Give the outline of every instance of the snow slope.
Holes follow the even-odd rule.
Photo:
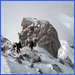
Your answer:
[[[33,51],[29,50],[31,49],[27,47],[25,47],[21,49],[21,53],[17,54],[16,55],[16,52],[14,56],[10,51],[9,49],[6,53],[2,53],[1,56],[1,62],[2,60],[1,65],[2,65],[1,68],[1,73],[4,74],[41,74],[39,73],[48,74],[61,74],[62,73],[73,74],[74,72],[73,68],[67,63],[64,61],[63,62],[67,64],[64,64],[60,63],[60,59],[57,59],[55,58],[44,49],[37,46],[36,48],[35,46]],[[74,63],[73,55],[73,51],[69,46],[66,42],[65,44],[65,41],[61,41],[61,43],[63,43],[59,51],[61,51],[58,53],[58,57],[62,59],[62,60],[66,60],[64,59],[66,56],[68,51],[68,55],[72,62]],[[27,53],[31,58],[30,59],[26,58],[23,59],[25,60],[21,60],[22,62],[22,64],[20,64],[16,61],[15,57],[19,56],[20,55],[24,55],[22,54]],[[34,57],[36,56],[37,58],[39,56],[40,57],[42,62],[40,62],[34,63],[33,68],[31,68],[31,66],[33,62],[32,62]],[[63,52],[62,54],[61,52],[62,50]],[[40,70],[43,72],[38,71]],[[64,53],[65,51],[65,55]],[[11,57],[10,55],[11,53]]]
[[[61,45],[61,46],[58,53],[58,57],[64,60],[65,60],[67,56],[71,59],[71,60],[74,65],[74,49],[70,47],[68,42],[63,40],[60,41]]]

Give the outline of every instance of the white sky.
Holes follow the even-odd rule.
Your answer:
[[[60,18],[65,18],[69,20],[69,19],[65,17],[67,16],[63,17],[60,17],[60,12],[61,12],[69,17],[73,18],[74,16],[74,12],[73,14],[74,10],[73,12],[74,6],[73,1],[67,1],[63,2],[65,1],[61,2],[63,1],[58,2],[57,0],[57,2],[53,1],[46,1],[48,2],[44,1],[46,2],[42,1],[38,2],[39,1],[34,1],[30,2],[26,1],[22,2],[24,1],[21,2],[20,0],[19,2],[15,1],[10,1],[12,2],[8,1],[2,1],[1,4],[1,16],[2,14],[1,19],[1,33],[4,37],[8,38],[11,42],[18,42],[18,32],[21,32],[21,22],[24,16],[25,17],[31,17],[40,19],[49,20],[50,22],[51,23],[57,20],[58,15],[59,17],[58,22]],[[64,22],[65,24],[65,20],[63,20]],[[67,24],[69,25],[68,22]]]

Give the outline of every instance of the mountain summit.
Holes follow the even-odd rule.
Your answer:
[[[47,50],[49,52],[55,57],[57,58],[58,49],[60,48],[60,43],[58,38],[58,34],[56,30],[53,26],[54,25],[52,25],[47,21],[43,20],[39,20],[35,18],[23,18],[22,23],[21,22],[22,30],[20,34],[19,32],[19,38],[21,42],[23,47],[28,45],[27,42],[28,39],[32,39],[37,38],[37,42],[38,46],[43,48]]]

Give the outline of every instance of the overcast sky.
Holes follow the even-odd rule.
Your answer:
[[[64,1],[66,2],[62,1],[64,2],[60,1],[61,2],[57,1],[58,2],[54,1],[53,2],[51,1],[46,1],[48,2],[44,1],[46,2],[42,1],[38,2],[39,1],[34,1],[30,2],[26,1],[22,2],[24,1],[20,2],[22,1],[16,2],[18,1],[13,1],[9,2],[11,1],[5,1],[7,2],[2,1],[1,6],[1,14],[2,12],[1,21],[1,32],[4,37],[8,38],[11,42],[16,42],[14,41],[18,42],[18,32],[21,32],[21,22],[24,16],[25,17],[30,17],[47,20],[51,22],[51,19],[53,22],[59,13],[60,15],[60,12],[66,15],[71,18],[75,17],[74,16],[73,9],[74,9],[74,5],[73,1]]]

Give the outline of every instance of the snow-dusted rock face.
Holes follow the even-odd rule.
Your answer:
[[[3,37],[1,37],[1,49],[2,47],[5,51],[6,50],[10,49],[11,45],[11,43],[7,38]]]
[[[43,20],[39,20],[35,18],[23,18],[21,26],[22,26],[22,31],[23,32],[19,33],[19,38],[22,43],[22,45],[23,47],[28,45],[27,42],[27,41],[30,37],[30,39],[35,39],[36,37],[37,41],[37,44],[41,47],[47,50],[49,51],[47,52],[50,52],[53,56],[57,58],[57,56],[58,50],[60,46],[60,42],[59,41],[57,32],[53,26],[47,21]]]

